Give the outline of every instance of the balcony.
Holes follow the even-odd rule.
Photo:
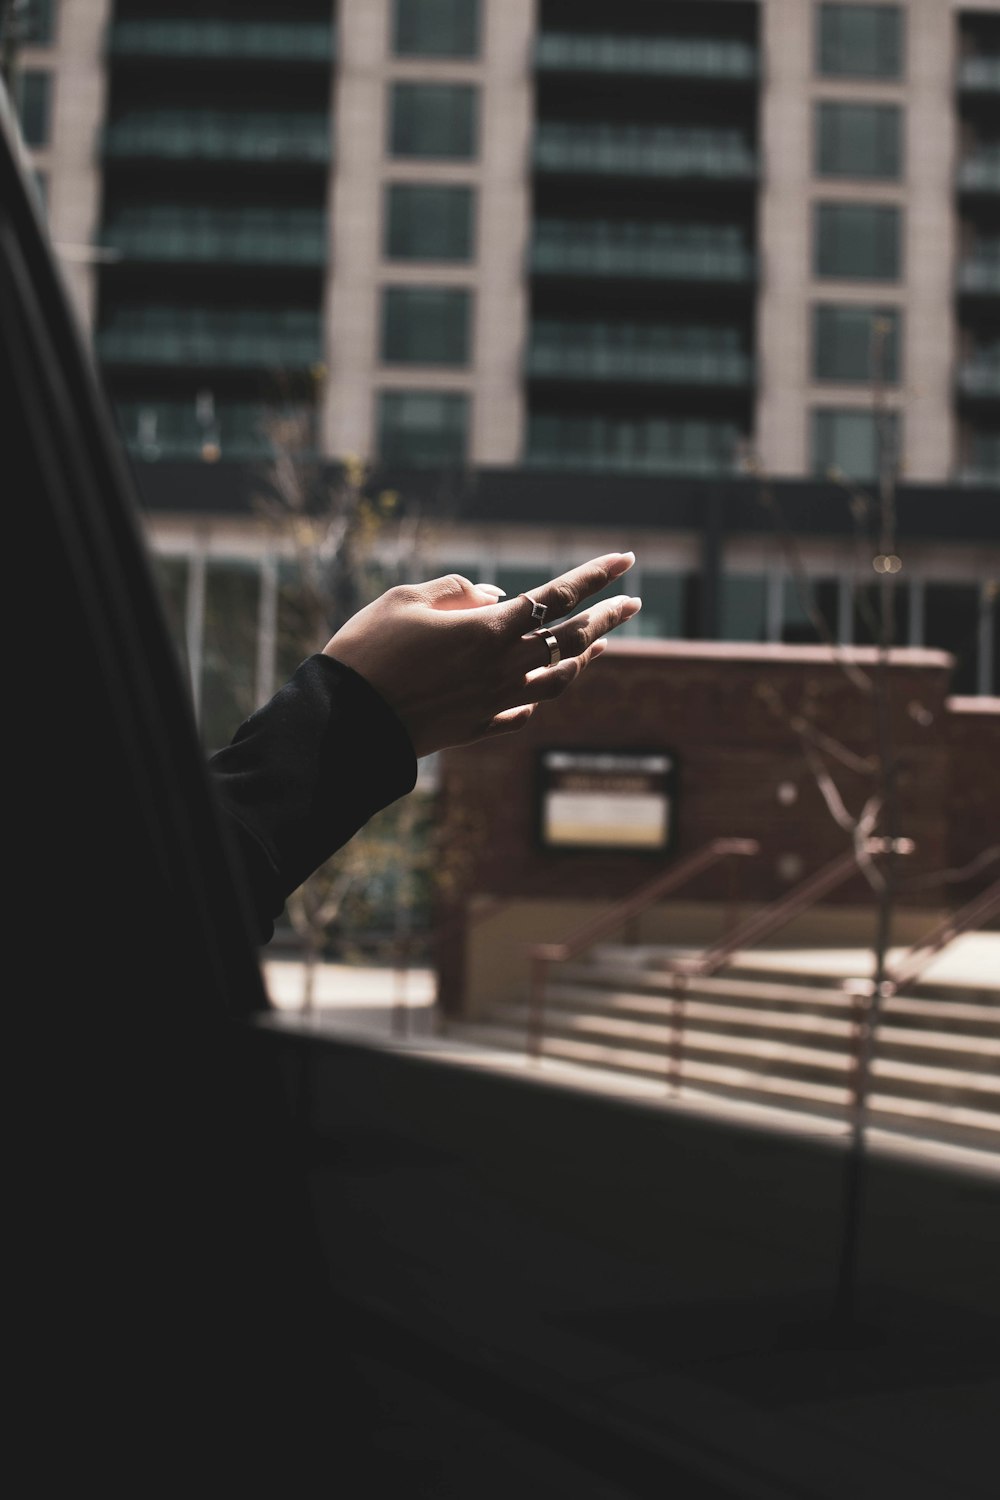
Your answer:
[[[258,60],[281,62],[315,62],[328,66],[334,58],[334,32],[328,25],[303,23],[264,23],[212,20],[178,19],[135,19],[117,22],[110,30],[109,51],[117,58],[151,58]]]
[[[958,71],[958,86],[964,92],[983,94],[1000,93],[1000,57],[991,55],[969,56],[961,60]]]
[[[590,382],[603,381],[629,383],[739,388],[748,386],[752,379],[752,361],[746,353],[735,350],[698,350],[645,346],[638,341],[633,344],[574,343],[542,334],[533,339],[527,362],[527,372],[532,378]]]
[[[658,126],[590,124],[556,122],[540,124],[535,138],[534,163],[537,171],[579,175],[753,182],[757,174],[757,159],[745,136],[739,130]]]
[[[157,110],[128,115],[114,122],[105,133],[104,153],[111,158],[196,160],[259,163],[326,163],[331,156],[330,125],[326,114],[316,114]]]
[[[569,276],[719,283],[750,283],[755,279],[756,263],[739,226],[658,225],[627,221],[587,220],[539,220],[531,254],[531,270],[538,275]]]
[[[214,368],[307,369],[323,359],[318,313],[297,309],[271,313],[252,309],[221,312],[200,308],[150,307],[113,312],[108,325],[97,333],[97,352],[105,364],[151,366],[182,366]]]
[[[980,357],[963,362],[959,367],[957,381],[959,389],[964,395],[977,399],[1000,400],[1000,358],[984,358]]]
[[[132,210],[113,219],[102,234],[102,244],[128,260],[201,264],[225,263],[253,265],[322,266],[327,258],[326,230],[322,214],[310,211],[288,210],[280,214],[272,210],[252,211],[202,210],[152,206],[145,210]]]
[[[277,415],[261,406],[236,402],[222,402],[205,418],[200,418],[195,401],[118,402],[117,413],[124,443],[131,453],[146,462],[203,459],[207,444],[216,450],[220,458],[248,461],[272,457],[276,448],[268,429]],[[278,414],[279,421],[290,417],[298,432],[309,431],[311,415],[304,408]]]
[[[968,157],[960,163],[958,171],[958,185],[964,192],[994,194],[1000,193],[1000,150],[993,149],[988,151],[984,150]]]
[[[736,424],[698,420],[630,419],[535,414],[531,419],[525,465],[537,468],[568,471],[704,476],[721,476],[735,473],[743,435]]]
[[[540,71],[579,73],[602,73],[721,80],[747,81],[757,78],[758,64],[756,49],[740,39],[651,37],[607,34],[576,34],[544,33],[539,37],[535,52],[535,66]]]
[[[958,289],[965,293],[995,296],[1000,294],[1000,256],[987,258],[976,256],[960,264],[958,275]]]

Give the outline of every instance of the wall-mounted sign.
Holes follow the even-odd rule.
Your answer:
[[[665,851],[672,843],[674,818],[675,759],[663,750],[589,751],[575,748],[542,750],[539,765],[539,834],[542,845],[549,848],[654,851]]]

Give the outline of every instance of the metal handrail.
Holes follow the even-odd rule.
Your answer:
[[[861,864],[860,850],[852,848],[815,872],[786,894],[756,913],[732,932],[724,942],[708,949],[694,960],[676,960],[670,966],[676,974],[688,977],[705,977],[716,973],[739,952],[755,945],[778,930],[849,878]],[[870,838],[865,841],[864,853],[869,856],[890,852],[890,841],[883,838]],[[897,855],[913,853],[914,846],[911,840],[898,838],[894,843]]]
[[[628,923],[662,896],[677,889],[721,859],[731,856],[749,856],[759,854],[759,843],[753,839],[719,838],[674,864],[667,870],[581,925],[562,942],[534,944],[529,949],[531,964],[528,1052],[537,1057],[541,1050],[544,1021],[544,992],[550,965],[574,958],[612,931]]]
[[[898,994],[921,975],[936,956],[967,930],[981,924],[1000,911],[1000,880],[997,880],[956,912],[946,917],[903,955],[899,962],[891,968],[882,986],[882,992],[885,997]]]

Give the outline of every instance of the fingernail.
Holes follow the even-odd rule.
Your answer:
[[[497,598],[506,597],[506,591],[498,586],[492,584],[478,583],[475,586],[479,591],[491,594]]]
[[[632,606],[632,612],[634,613],[639,611],[642,606],[642,601],[640,597],[636,596],[631,596],[628,600],[628,604]]]

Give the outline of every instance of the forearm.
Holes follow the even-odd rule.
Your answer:
[[[220,809],[231,837],[256,918],[259,939],[266,943],[288,896],[334,852],[349,840],[375,813],[413,788],[417,764],[409,738],[398,718],[365,679],[340,662],[318,653],[304,661],[284,687],[241,725],[230,744],[210,759],[209,768]]]

